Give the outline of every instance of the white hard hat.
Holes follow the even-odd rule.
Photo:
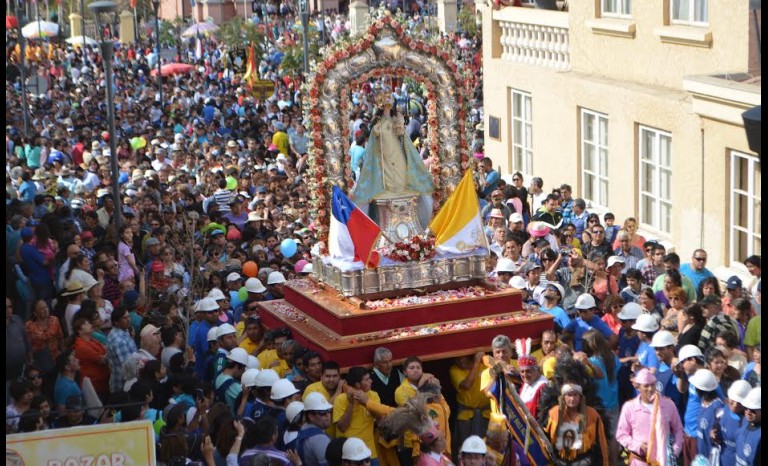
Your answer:
[[[597,307],[594,297],[590,294],[585,293],[580,295],[577,299],[575,304],[575,308],[579,310],[587,310],[592,309]]]
[[[312,273],[314,272],[313,265],[312,263],[306,263],[308,264],[304,265],[300,273]]]
[[[636,322],[631,328],[638,331],[650,333],[655,332],[659,329],[659,324],[656,316],[649,314],[641,314],[636,320]]]
[[[298,416],[303,412],[304,408],[304,404],[300,401],[291,401],[286,408],[286,420],[290,423],[295,422]]]
[[[272,369],[265,369],[260,372],[256,378],[255,383],[256,387],[272,387],[280,378],[278,374]]]
[[[281,284],[286,282],[286,280],[284,276],[281,272],[276,271],[269,273],[267,280],[267,284],[271,285],[274,284]]]
[[[716,390],[718,386],[718,383],[714,374],[710,370],[706,369],[700,369],[688,379],[690,384],[696,388],[706,392],[711,392]]]
[[[218,288],[214,288],[208,293],[207,297],[212,299],[215,301],[226,299],[226,297],[222,291]]]
[[[683,362],[688,359],[696,357],[703,359],[703,355],[700,349],[695,345],[686,345],[679,349],[678,356],[678,364]]]
[[[629,302],[623,306],[621,310],[616,316],[621,320],[637,320],[638,317],[643,314],[643,310],[641,306],[634,302]]]
[[[509,282],[509,285],[513,288],[520,290],[522,290],[526,288],[526,282],[524,278],[520,276],[516,275],[511,278]]]
[[[207,334],[207,341],[217,341],[218,327],[214,327],[210,328]]]
[[[751,385],[747,381],[743,380],[735,380],[732,384],[728,390],[727,395],[729,399],[742,404],[745,398],[752,389]]]
[[[238,347],[233,349],[232,349],[227,357],[230,360],[238,363],[246,367],[248,363],[248,354],[246,350],[242,348]]]
[[[209,312],[221,309],[214,299],[206,297],[198,301],[196,306],[195,311],[205,312]]]
[[[487,452],[487,447],[484,441],[480,437],[476,435],[472,435],[466,439],[463,443],[461,447],[460,453],[464,453],[481,454],[485,455]]]
[[[328,411],[334,407],[328,402],[323,394],[318,392],[313,392],[306,395],[304,402],[305,411]]]
[[[252,387],[256,385],[256,380],[260,372],[258,369],[250,369],[250,368],[245,371],[241,377],[241,383],[243,387]]]
[[[353,461],[361,461],[371,457],[371,450],[366,445],[362,439],[351,437],[344,442],[342,449],[342,460]]]
[[[761,387],[757,387],[750,390],[741,403],[745,408],[752,410],[757,410],[761,409]]]
[[[247,292],[258,293],[263,293],[267,290],[262,283],[258,278],[253,277],[246,280],[245,285]]]
[[[516,269],[515,265],[513,261],[507,258],[498,259],[495,271],[498,273],[514,273]]]
[[[228,282],[232,282],[240,280],[242,278],[239,273],[235,272],[231,272],[231,273],[227,275],[226,281]]]
[[[675,345],[678,343],[674,335],[670,332],[666,330],[660,330],[659,332],[655,333],[650,344],[651,347],[658,348],[662,348]]]
[[[613,255],[615,256],[608,257],[606,269],[609,268],[618,263],[624,264],[626,262],[625,261],[622,257]]]
[[[559,294],[561,299],[565,296],[565,291],[563,287],[560,283],[554,282],[548,282],[545,287],[553,287],[557,290]]]
[[[225,323],[217,327],[218,328],[217,335],[217,339],[222,337],[223,336],[231,334],[236,334],[236,329],[231,324]]]
[[[254,356],[250,355],[249,354],[248,359],[247,369],[260,369],[260,364],[259,359]]]
[[[269,397],[273,400],[281,400],[289,397],[299,392],[299,391],[291,381],[287,379],[281,379],[276,381],[272,387],[271,396]]]

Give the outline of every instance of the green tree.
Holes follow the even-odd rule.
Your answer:
[[[468,37],[472,37],[473,38],[479,34],[480,32],[476,19],[474,8],[472,8],[465,6],[459,13],[458,17],[458,21],[461,31],[466,33]]]

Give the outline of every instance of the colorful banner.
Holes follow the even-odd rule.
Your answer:
[[[505,423],[516,444],[523,447],[530,463],[536,465],[550,464],[550,457],[551,445],[537,422],[533,418],[525,405],[516,393],[512,382],[506,377],[497,377],[490,390],[491,393],[505,418]]]
[[[149,465],[156,465],[153,425],[148,421],[138,421],[129,423],[107,424],[40,431],[30,433],[6,435],[6,465],[21,466],[63,466],[87,464],[116,466]]]

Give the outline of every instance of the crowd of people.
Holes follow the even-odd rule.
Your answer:
[[[500,335],[490,343],[490,358],[481,352],[456,359],[447,374],[428,374],[417,356],[403,355],[402,369],[393,367],[393,353],[382,346],[372,356],[373,370],[355,366],[342,375],[338,364],[295,342],[290,328],[264,328],[257,303],[282,298],[285,281],[312,273],[311,252],[317,243],[309,200],[306,132],[299,76],[287,75],[274,60],[264,59],[259,74],[275,82],[275,94],[261,102],[235,75],[223,44],[210,37],[199,61],[204,71],[163,79],[163,103],[150,72],[149,48],[121,46],[115,56],[116,153],[111,153],[102,65],[99,54],[53,42],[27,47],[28,73],[48,82],[45,94],[29,96],[29,133],[24,130],[20,82],[7,79],[6,136],[6,433],[148,419],[155,425],[158,459],[165,464],[233,464],[433,466],[457,462],[475,466],[527,461],[524,446],[510,439],[491,392],[507,376],[552,445],[552,462],[559,465],[633,464],[758,464],[760,460],[760,256],[744,258],[753,280],[746,284],[736,275],[723,284],[707,269],[707,250],[696,249],[687,263],[659,242],[641,237],[636,219],[590,214],[568,185],[545,191],[543,179],[515,173],[507,185],[484,152],[481,86],[472,97],[472,160],[490,247],[487,269],[490,283],[521,290],[525,309],[550,313],[554,329],[535,336],[538,347]],[[351,172],[358,175],[371,127],[374,93],[387,92],[404,117],[405,134],[425,162],[435,156],[424,143],[426,96],[415,82],[372,81],[351,93]],[[479,42],[465,35],[452,35],[462,63],[482,79]],[[20,49],[8,41],[6,64],[18,64]],[[119,203],[113,196],[112,157],[117,158]]]

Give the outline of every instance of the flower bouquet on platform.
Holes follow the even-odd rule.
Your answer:
[[[399,262],[418,262],[431,259],[436,255],[435,237],[426,235],[415,235],[409,240],[394,243],[388,250],[385,255],[389,259]]]

